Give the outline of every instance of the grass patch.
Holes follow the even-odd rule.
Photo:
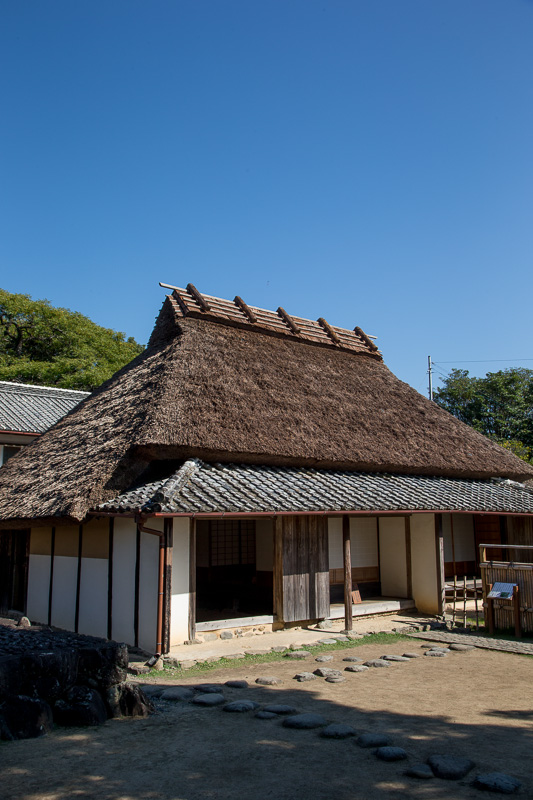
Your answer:
[[[166,666],[163,670],[153,671],[146,675],[138,676],[138,679],[147,683],[160,678],[175,680],[204,674],[221,669],[235,669],[258,664],[286,661],[285,654],[291,652],[290,647],[282,652],[271,652],[260,655],[246,655],[238,659],[230,659],[222,658],[215,662],[201,662],[189,669]],[[363,645],[389,645],[393,643],[413,641],[406,635],[393,633],[378,633],[368,635],[359,639],[327,645],[321,645],[309,647],[310,652],[317,655],[324,653],[330,653],[341,650],[354,649]],[[297,667],[303,667],[307,660],[295,660],[291,662]],[[301,649],[306,649],[304,644]]]

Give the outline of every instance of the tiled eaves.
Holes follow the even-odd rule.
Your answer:
[[[533,491],[519,484],[496,480],[483,481],[452,478],[279,467],[230,464],[209,464],[191,458],[170,477],[146,484],[99,505],[93,510],[110,513],[227,514],[250,513],[363,512],[425,511],[533,514]]]
[[[88,392],[77,391],[4,382],[0,382],[0,430],[4,431],[26,433],[43,433],[77,405],[82,400],[88,396]]]

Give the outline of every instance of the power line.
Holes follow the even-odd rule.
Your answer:
[[[533,361],[533,358],[526,358],[524,359],[496,359],[474,360],[460,360],[437,362],[432,362],[435,364],[444,364],[467,363],[494,363],[518,361],[520,362],[525,361]]]

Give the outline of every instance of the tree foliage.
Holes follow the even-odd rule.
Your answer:
[[[27,294],[12,294],[0,288],[0,380],[85,390],[92,390],[144,350],[132,337],[126,339],[125,334],[101,327],[80,313],[61,308],[55,308],[46,300],[34,300]]]
[[[434,399],[442,407],[480,432],[488,436],[520,457],[533,463],[533,370],[522,368],[514,368],[487,374],[484,378],[470,377],[467,370],[453,369],[440,388],[434,394]]]

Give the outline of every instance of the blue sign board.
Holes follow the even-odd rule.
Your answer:
[[[495,582],[488,596],[490,598],[510,599],[513,597],[513,593],[515,584],[499,582]]]

